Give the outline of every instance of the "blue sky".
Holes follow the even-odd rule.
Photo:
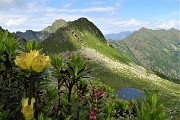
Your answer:
[[[18,31],[23,31],[31,29],[32,30],[39,31],[48,26],[52,24],[52,22],[58,19],[63,19],[67,21],[72,21],[77,19],[81,17],[86,17],[96,25],[104,34],[121,32],[122,31],[132,31],[140,29],[142,27],[153,29],[168,29],[173,28],[180,29],[180,0],[0,0],[0,15],[1,17],[0,22],[0,26],[13,32]]]

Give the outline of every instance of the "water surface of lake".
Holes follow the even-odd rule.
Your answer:
[[[144,92],[140,90],[133,88],[124,88],[122,89],[117,91],[118,97],[119,98],[124,98],[125,100],[138,99],[136,98],[140,97],[144,98]]]

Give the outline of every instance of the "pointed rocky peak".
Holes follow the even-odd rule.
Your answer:
[[[143,27],[138,30],[139,31],[148,31],[153,29],[149,29],[147,28]]]
[[[55,20],[52,25],[53,26],[64,26],[66,23],[66,21],[62,19],[58,19],[60,20]]]
[[[93,23],[86,18],[82,18],[84,17],[80,18],[72,22],[68,22],[70,23],[68,24],[74,28],[79,29],[79,31],[84,32],[85,31],[95,36],[102,41],[105,42],[106,40],[103,35],[101,31],[100,32],[100,28],[99,30],[98,27]]]
[[[62,19],[58,19],[60,20],[55,20],[51,26],[49,26],[42,30],[44,32],[53,33],[57,31],[57,29],[62,27],[66,25],[66,21]]]

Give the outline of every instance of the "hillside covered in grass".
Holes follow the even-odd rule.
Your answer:
[[[94,49],[107,56],[115,60],[125,62],[123,63],[128,63],[129,61],[129,60],[117,51],[114,49],[108,46],[104,37],[100,30],[91,22],[85,18],[80,18],[80,19],[70,22],[65,26],[60,28],[54,33],[53,33],[46,39],[40,43],[40,47],[42,47],[45,52],[49,54],[53,53],[57,53],[62,52],[67,50],[71,51],[75,51],[79,49],[86,48],[90,48]]]
[[[179,34],[180,36],[180,31],[175,29],[165,30],[153,30],[145,28],[141,28],[141,29],[135,32],[129,36],[120,41],[112,41],[114,40],[108,41],[108,42],[121,53],[126,56],[137,64],[145,67],[152,70],[153,71],[158,75],[166,79],[169,79],[177,83],[179,83],[180,77],[180,49],[180,39]]]

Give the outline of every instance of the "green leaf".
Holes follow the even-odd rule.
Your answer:
[[[56,70],[61,70],[62,68],[63,59],[62,54],[58,54],[60,55],[54,54],[56,55],[53,55],[50,57],[51,61],[51,63]]]
[[[38,116],[38,120],[44,120],[44,117],[42,113]]]
[[[152,99],[152,104],[153,108],[155,108],[157,104],[158,100],[158,91],[157,90],[153,92]]]
[[[35,41],[30,41],[26,42],[25,46],[23,47],[25,47],[25,51],[28,52],[30,52],[32,50],[37,50],[38,48],[38,43],[34,40]]]

